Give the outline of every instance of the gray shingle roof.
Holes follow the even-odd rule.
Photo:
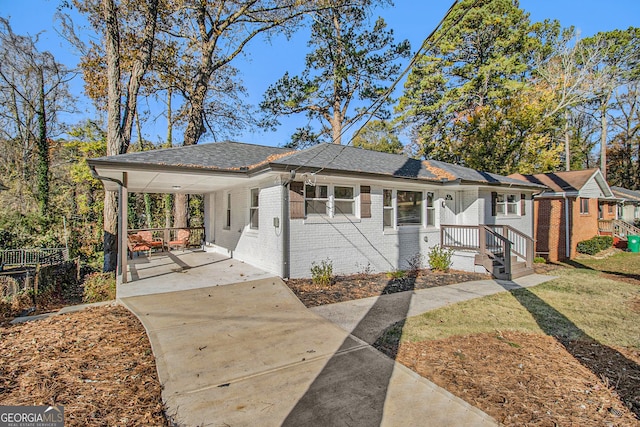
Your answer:
[[[622,187],[614,186],[610,186],[611,189],[616,197],[629,200],[629,201],[640,202],[640,191],[636,191],[627,189]]]
[[[523,181],[495,174],[477,171],[469,168],[439,161],[415,159],[402,155],[378,152],[354,147],[331,144],[321,144],[279,159],[271,163],[293,167],[303,167],[309,169],[315,168],[329,171],[346,172],[357,172],[375,175],[383,175],[402,178],[410,178],[431,181],[452,181],[457,180],[490,184],[510,184],[519,186],[540,187],[534,184],[524,183]]]
[[[436,182],[461,180],[470,182],[492,184],[506,184],[536,188],[540,186],[519,180],[438,161],[413,159],[403,155],[384,153],[348,146],[332,144],[321,144],[299,151],[283,148],[264,146],[227,141],[223,142],[140,152],[96,158],[88,162],[93,165],[119,165],[124,167],[137,165],[147,167],[162,166],[205,169],[209,170],[250,172],[269,167],[273,169],[286,170],[294,169],[315,172],[358,173],[381,176],[422,180]]]
[[[114,156],[107,156],[94,159],[89,163],[121,163],[125,165],[170,166],[217,170],[248,170],[268,160],[292,151],[288,149],[233,142],[223,142],[170,148],[130,153]]]

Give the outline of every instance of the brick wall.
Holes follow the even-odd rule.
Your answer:
[[[534,205],[535,214],[534,233],[536,241],[535,246],[535,251],[538,255],[547,258],[550,262],[555,262],[566,258],[566,239],[565,234],[566,226],[565,203],[564,199],[559,198],[557,199],[536,199]]]
[[[572,199],[573,205],[573,211],[571,233],[571,258],[575,257],[577,254],[576,248],[578,243],[598,235],[598,200],[594,198],[588,199],[589,212],[585,214],[580,213],[580,199]]]

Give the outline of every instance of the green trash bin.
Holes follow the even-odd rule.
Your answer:
[[[627,238],[628,239],[627,246],[630,252],[639,253],[640,251],[640,236],[636,235],[628,235]]]

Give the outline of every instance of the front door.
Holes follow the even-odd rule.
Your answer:
[[[448,225],[453,225],[457,224],[457,214],[456,193],[453,191],[448,191],[443,194],[443,207],[441,215],[441,224]]]

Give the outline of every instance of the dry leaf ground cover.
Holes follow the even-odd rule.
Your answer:
[[[47,319],[18,325],[0,327],[0,401],[2,405],[63,405],[65,412],[65,426],[136,426],[145,425],[162,426],[167,424],[163,414],[160,385],[157,376],[155,362],[145,330],[136,318],[124,307],[117,305],[108,305],[78,312],[54,316]]]

